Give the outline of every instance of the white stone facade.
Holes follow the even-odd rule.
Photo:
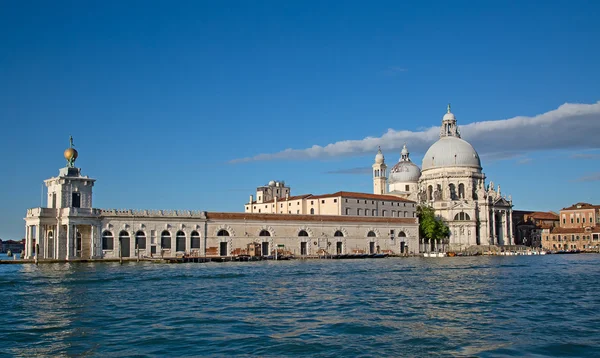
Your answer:
[[[449,250],[462,250],[474,245],[510,245],[514,243],[512,229],[512,198],[502,196],[499,185],[496,190],[492,181],[487,188],[485,182],[486,177],[482,170],[479,156],[473,147],[461,138],[455,118],[449,107],[443,118],[440,133],[440,139],[431,146],[424,156],[421,171],[417,172],[409,160],[406,145],[403,149],[401,160],[392,169],[389,194],[411,199],[433,208],[436,214],[444,220],[450,229]],[[427,250],[437,250],[436,243],[425,243]],[[394,171],[399,175],[394,178]],[[374,187],[374,192],[379,189]]]
[[[289,199],[289,186],[275,184],[256,192],[262,197],[258,205],[303,207],[303,212],[295,215],[272,213],[219,213],[200,211],[105,210],[92,208],[92,190],[95,180],[81,174],[81,170],[73,166],[73,158],[68,167],[60,169],[59,176],[44,181],[48,188],[47,207],[27,209],[25,258],[64,260],[91,259],[112,259],[132,257],[227,256],[252,253],[263,256],[273,255],[276,249],[296,256],[333,254],[374,253],[412,254],[419,253],[416,203],[401,198],[361,193],[340,192],[327,195],[306,197],[302,200],[276,201],[282,195]],[[368,210],[367,215],[342,215],[348,211]]]

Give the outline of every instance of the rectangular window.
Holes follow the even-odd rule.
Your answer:
[[[334,199],[333,202],[336,203],[337,203],[337,199]]]
[[[348,201],[348,199],[345,199],[346,204]]]
[[[410,191],[410,186],[409,185],[405,185],[405,191]]]
[[[385,202],[382,202],[382,206],[385,205]]]
[[[582,223],[585,223],[586,222],[586,218],[584,216],[582,219]]]
[[[151,230],[151,244],[155,244],[156,242],[156,230]]]
[[[372,201],[372,204],[374,204],[374,201]],[[366,202],[365,201],[365,203],[366,203]]]
[[[75,208],[80,208],[81,196],[79,192],[76,192],[72,193],[72,204],[71,206]]]
[[[314,205],[314,202],[312,201],[309,203],[312,205]]]
[[[325,200],[322,200],[321,203],[324,204],[325,202]]]
[[[570,219],[570,223],[573,224],[574,222],[574,220],[572,216]]]

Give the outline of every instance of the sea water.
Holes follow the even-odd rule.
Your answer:
[[[306,260],[191,264],[123,263],[85,263],[0,265],[0,355],[17,356],[202,356],[256,355],[261,356],[505,356],[600,356],[600,254],[433,258],[395,258],[352,260]]]

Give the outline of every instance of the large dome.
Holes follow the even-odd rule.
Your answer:
[[[431,146],[423,157],[422,170],[445,167],[468,167],[481,169],[481,165],[479,156],[471,144],[460,138],[455,136],[446,136],[441,138]]]

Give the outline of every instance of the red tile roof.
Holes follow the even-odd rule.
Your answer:
[[[383,217],[348,216],[328,215],[310,215],[288,214],[275,214],[253,213],[234,213],[212,212],[207,212],[207,220],[235,220],[258,221],[297,221],[328,222],[342,222],[365,223],[379,223],[402,224],[417,224],[417,218],[405,218]]]
[[[534,213],[525,214],[535,219],[542,220],[553,220],[558,221],[559,219],[559,215],[555,213],[551,212],[532,212]]]
[[[573,204],[572,206],[561,209],[564,210],[572,210],[591,209],[600,209],[600,205],[594,205],[587,203],[581,202],[579,203]]]

